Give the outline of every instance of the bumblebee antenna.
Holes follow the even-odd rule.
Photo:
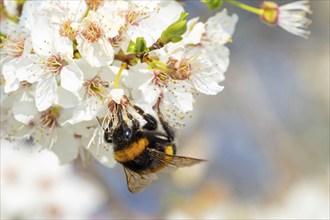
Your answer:
[[[119,122],[122,122],[123,120],[123,118],[121,110],[121,106],[119,105],[118,104],[117,115],[117,116],[119,120]]]
[[[100,120],[98,116],[96,116],[98,122],[101,128],[105,131],[105,129],[104,129]]]

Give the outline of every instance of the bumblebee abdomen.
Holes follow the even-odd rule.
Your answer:
[[[173,155],[174,155],[175,149],[173,145],[169,145],[165,147],[160,152],[166,153],[164,154],[160,154],[156,156],[153,152],[146,150],[145,150],[138,156],[133,160],[127,161],[123,163],[122,164],[129,169],[138,173],[145,172],[149,173],[153,173],[157,172],[167,166],[168,164],[171,160]]]
[[[133,160],[122,163],[122,165],[128,168],[133,171],[138,172],[136,173],[144,172],[150,170],[151,167],[153,167],[155,162],[153,161],[155,160],[149,151],[146,150],[143,152],[137,157]]]
[[[175,155],[175,147],[172,145],[170,145],[166,147],[164,151],[165,154],[172,155],[172,156]]]
[[[175,153],[175,146],[173,145],[169,145],[164,148],[164,153],[166,153],[161,156],[163,156],[162,161],[160,164],[158,159],[155,163],[150,167],[149,171],[153,173],[157,172],[167,166],[172,159]]]
[[[122,164],[136,159],[138,157],[143,153],[149,144],[149,143],[148,139],[144,138],[142,138],[137,141],[133,143],[129,146],[123,149],[117,150],[114,151],[114,156],[117,162],[122,163]]]

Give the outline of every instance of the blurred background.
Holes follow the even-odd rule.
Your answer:
[[[315,0],[311,2],[313,12],[310,38],[306,40],[292,35],[278,27],[271,28],[259,21],[258,17],[224,3],[224,7],[231,13],[236,13],[240,16],[232,42],[229,46],[231,53],[231,61],[224,83],[225,89],[216,96],[207,96],[201,95],[197,97],[192,119],[187,122],[185,127],[178,132],[179,140],[178,154],[188,156],[207,159],[209,162],[189,168],[182,169],[170,174],[160,174],[158,180],[140,194],[133,195],[128,192],[125,177],[121,166],[109,169],[95,162],[84,169],[78,161],[72,164],[58,167],[55,156],[45,151],[39,153],[28,151],[5,141],[1,141],[1,219],[53,218],[66,219],[132,219],[136,218],[169,219],[329,219],[329,23],[329,1]],[[189,1],[186,8],[192,18],[198,16],[203,22],[213,13],[198,1]],[[253,0],[246,3],[256,6],[262,1]],[[282,5],[289,1],[277,1]]]

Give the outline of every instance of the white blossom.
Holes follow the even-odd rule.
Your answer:
[[[79,26],[79,31],[76,38],[78,45],[77,47],[81,55],[94,67],[98,67],[110,65],[113,61],[115,52],[108,38],[113,37],[118,34],[119,29],[117,29],[115,24],[119,21],[117,21],[111,17],[102,15],[96,12],[90,11],[87,17],[84,18]]]
[[[112,129],[124,119],[131,127],[135,118],[143,126],[146,122],[133,106],[138,106],[158,119],[158,107],[171,126],[180,127],[183,118],[187,118],[193,109],[195,94],[215,95],[223,89],[224,74],[229,64],[229,51],[225,44],[231,41],[237,19],[237,15],[230,15],[224,10],[212,17],[204,23],[197,18],[190,19],[185,30],[185,20],[178,26],[187,32],[181,35],[182,40],[173,39],[163,45],[160,40],[163,33],[183,15],[184,9],[177,1],[82,1],[28,1],[24,3],[18,23],[9,33],[5,31],[6,39],[1,45],[1,89],[4,96],[1,99],[2,127],[3,137],[12,140],[30,140],[33,144],[52,151],[58,156],[60,163],[67,163],[86,153],[92,155],[100,162],[110,167],[115,165],[112,144],[106,141],[103,133]],[[142,39],[145,43],[143,52],[128,53],[127,49],[131,42],[136,42],[137,38]],[[119,105],[123,108],[123,119],[120,119],[114,106]],[[167,32],[175,38],[179,37],[169,31]]]
[[[50,53],[50,56],[40,56],[33,54],[27,55],[25,60],[17,70],[17,76],[20,81],[26,81],[30,83],[36,83],[35,97],[36,105],[39,111],[45,110],[51,106],[54,102],[57,95],[57,92],[61,71],[64,66],[68,64],[68,62],[61,54],[57,53]]]
[[[235,27],[236,24],[238,20],[238,16],[236,14],[230,15],[228,15],[228,11],[225,9],[223,10],[212,17],[209,18],[205,24],[205,30],[206,34],[203,38],[203,44],[207,44],[205,43],[216,45],[222,44],[226,44],[227,42],[231,42],[233,33],[234,33]]]
[[[115,76],[115,72],[120,68],[114,67],[92,67],[85,59],[81,59],[75,62],[75,64],[67,66],[63,70],[61,77],[61,82],[62,86],[65,90],[69,91],[75,95],[78,99],[78,103],[72,106],[72,116],[65,122],[73,124],[78,123],[82,121],[88,121],[94,119],[100,112],[104,108],[106,108],[108,98],[111,98],[110,92]]]
[[[129,36],[131,40],[135,41],[136,37],[144,37],[148,46],[150,46],[157,41],[161,34],[164,29],[165,29],[178,18],[183,10],[183,8],[180,4],[174,1],[148,0],[146,1],[131,1],[126,15],[127,19],[127,23],[129,24],[127,32],[127,36]]]
[[[311,32],[306,29],[311,24],[311,20],[306,17],[306,15],[311,13],[310,5],[308,0],[301,0],[303,1],[298,1],[279,6],[274,2],[268,1],[264,1],[261,5],[261,7],[264,11],[262,15],[260,16],[263,21],[270,25],[275,25],[277,24],[284,29],[289,32],[296,35],[307,38]]]

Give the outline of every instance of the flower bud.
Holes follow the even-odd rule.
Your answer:
[[[261,9],[263,9],[263,13],[264,14],[260,15],[261,20],[270,25],[276,25],[278,22],[279,9],[278,5],[274,2],[268,1],[264,1],[260,6]]]
[[[184,12],[182,12],[179,19],[175,22],[169,26],[168,26],[166,30],[162,32],[159,42],[160,43],[164,45],[170,42],[176,43],[182,40],[182,38],[181,36],[186,32],[187,28],[187,22],[186,18],[187,18],[189,14]]]

